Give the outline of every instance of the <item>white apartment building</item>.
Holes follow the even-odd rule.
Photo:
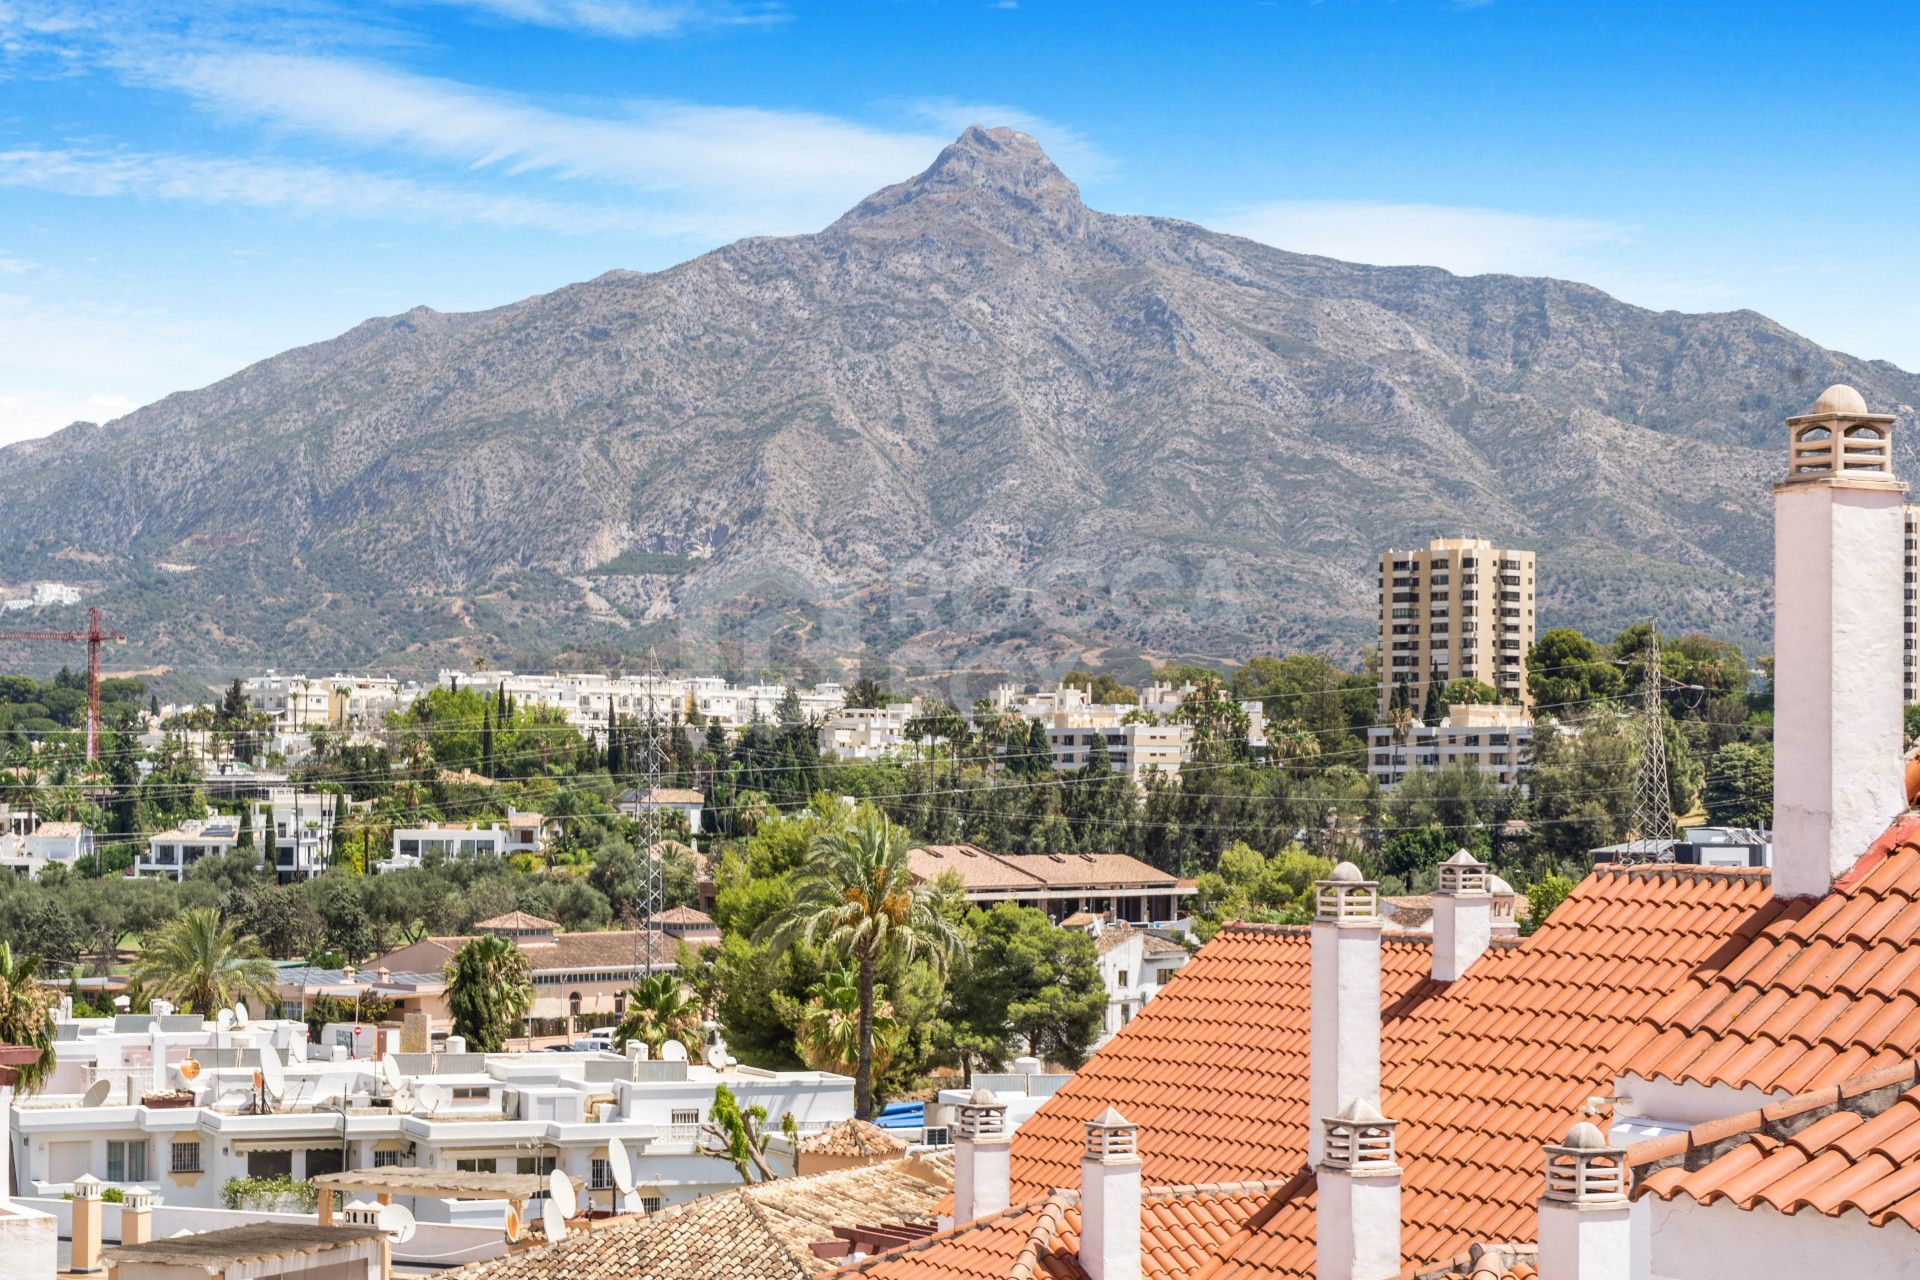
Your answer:
[[[41,582],[32,584],[24,595],[10,597],[0,601],[0,610],[21,610],[63,606],[77,604],[81,599],[81,592],[76,588],[60,582]]]
[[[1492,776],[1503,787],[1514,786],[1534,733],[1534,723],[1524,707],[1511,704],[1454,705],[1440,724],[1429,726],[1415,719],[1402,735],[1390,724],[1371,726],[1368,731],[1368,771],[1384,788],[1398,784],[1409,772],[1464,766]]]
[[[823,752],[831,752],[840,759],[861,760],[880,758],[906,749],[914,745],[904,732],[907,722],[922,712],[923,704],[918,697],[909,702],[894,703],[882,708],[842,708],[832,713],[821,723],[818,733],[818,747]]]
[[[22,815],[28,819],[17,831],[10,820],[0,830],[0,871],[9,871],[18,876],[37,878],[48,863],[62,863],[71,870],[80,858],[88,856],[94,851],[95,834],[80,822],[66,821],[32,823],[30,813]]]
[[[1174,778],[1190,755],[1193,733],[1190,726],[1158,717],[1160,723],[1127,722],[1129,714],[1144,709],[1133,704],[1099,704],[1091,702],[1085,690],[1062,685],[1053,689],[1028,693],[1003,685],[991,696],[994,708],[1003,714],[1014,713],[1041,724],[1047,736],[1054,770],[1064,772],[1083,767],[1097,739],[1105,741],[1112,768],[1139,784],[1151,770]]]
[[[611,676],[601,673],[524,674],[505,671],[461,672],[443,669],[437,679],[442,688],[471,688],[493,697],[503,689],[516,705],[546,707],[559,711],[578,732],[591,737],[605,736],[611,714],[626,720],[687,720],[696,714],[735,730],[755,722],[775,721],[788,687],[775,684],[734,686],[717,677]],[[841,709],[846,693],[838,684],[826,683],[796,691],[805,717],[821,718]]]
[[[1121,1029],[1189,958],[1189,953],[1179,943],[1149,931],[1096,917],[1084,927],[1095,940],[1101,977],[1108,996],[1101,1037],[1096,1045],[1104,1043]]]
[[[763,1105],[773,1120],[790,1115],[803,1135],[852,1116],[852,1079],[822,1072],[762,1070],[737,1064],[716,1044],[707,1061],[643,1060],[606,1053],[506,1054],[398,1052],[400,1030],[386,1030],[384,1047],[400,1081],[396,1091],[380,1061],[310,1046],[305,1023],[259,1020],[225,1032],[197,1017],[165,1014],[63,1023],[58,1028],[56,1068],[45,1089],[12,1105],[13,1163],[22,1197],[56,1201],[88,1174],[122,1190],[143,1189],[171,1207],[219,1208],[229,1180],[283,1176],[302,1181],[326,1173],[390,1167],[489,1173],[568,1173],[594,1208],[614,1208],[608,1142],[617,1136],[630,1154],[645,1209],[678,1203],[740,1182],[730,1165],[699,1152],[718,1086],[725,1083],[744,1108]],[[407,1205],[421,1222],[504,1223],[505,1202],[454,1202],[423,1195]],[[278,1099],[255,1090],[263,1056],[279,1059],[284,1083]],[[85,1106],[87,1088],[107,1081],[104,1101]],[[772,1152],[775,1166],[792,1173],[791,1152]]]
[[[499,824],[488,824],[428,822],[416,827],[395,829],[392,834],[392,856],[379,865],[382,871],[420,866],[427,858],[437,856],[449,859],[469,859],[482,856],[505,857],[509,833]]]
[[[277,732],[306,732],[338,723],[341,717],[336,710],[332,684],[327,680],[270,672],[243,680],[241,687],[250,709],[271,716]]]
[[[510,809],[506,823],[451,823],[429,822],[412,828],[398,828],[393,831],[391,856],[378,865],[381,872],[419,866],[430,856],[455,859],[485,856],[503,857],[523,853],[536,856],[544,854],[547,842],[547,825],[543,814]]]
[[[272,830],[275,854],[273,870],[282,884],[307,879],[322,873],[330,863],[334,804],[345,802],[332,795],[302,792],[279,785],[270,789],[266,799],[251,801],[252,838],[255,849],[264,856],[267,831]],[[188,820],[149,837],[147,850],[136,858],[133,871],[136,876],[160,876],[180,881],[188,868],[203,857],[231,852],[240,842],[240,818],[227,814],[215,814],[203,820]]]

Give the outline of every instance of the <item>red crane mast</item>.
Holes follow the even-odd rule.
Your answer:
[[[0,641],[34,641],[87,642],[88,714],[86,740],[86,759],[90,762],[97,761],[100,723],[101,648],[106,641],[124,642],[126,637],[123,633],[103,631],[100,624],[99,609],[90,607],[90,627],[84,632],[58,631],[30,631],[0,632]]]

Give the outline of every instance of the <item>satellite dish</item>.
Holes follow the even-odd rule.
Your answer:
[[[189,1058],[178,1064],[176,1069],[182,1080],[190,1083],[201,1074],[202,1067],[194,1058]]]
[[[608,1160],[613,1181],[617,1190],[624,1196],[630,1196],[634,1190],[634,1179],[631,1159],[622,1140],[617,1137],[609,1141]]]
[[[686,1047],[677,1040],[669,1040],[664,1044],[660,1057],[663,1062],[688,1062],[688,1053]]]
[[[397,1095],[405,1086],[405,1080],[394,1058],[390,1057],[385,1057],[380,1060],[380,1071],[382,1078],[392,1092]]]
[[[278,1101],[284,1096],[285,1086],[284,1068],[278,1052],[269,1045],[261,1050],[261,1067],[260,1072],[263,1088],[269,1098]]]
[[[570,1218],[576,1214],[578,1208],[576,1192],[572,1182],[565,1173],[556,1168],[549,1173],[549,1191],[550,1203],[557,1206],[563,1218]]]
[[[225,1032],[232,1030],[235,1025],[235,1016],[230,1008],[220,1008],[214,1021],[218,1031]]]
[[[406,1244],[414,1237],[417,1227],[414,1215],[404,1205],[389,1204],[380,1208],[378,1213],[377,1224],[392,1244],[397,1246]]]
[[[567,1234],[566,1219],[555,1202],[550,1199],[543,1202],[542,1218],[545,1234],[549,1243],[554,1243],[565,1239]]]
[[[242,1028],[247,1026],[251,1016],[245,1000],[241,999],[231,1008],[235,1025]]]
[[[438,1109],[444,1100],[443,1090],[439,1086],[429,1082],[419,1086],[415,1093],[416,1100],[421,1110],[430,1115]]]
[[[107,1100],[112,1088],[111,1080],[106,1079],[99,1079],[90,1085],[82,1096],[82,1107],[94,1108],[103,1105]]]
[[[505,1237],[509,1243],[517,1243],[524,1231],[525,1225],[520,1213],[510,1205],[507,1210],[505,1221]]]

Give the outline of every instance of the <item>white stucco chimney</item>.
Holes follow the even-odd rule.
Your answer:
[[[1546,1145],[1546,1189],[1538,1205],[1538,1273],[1540,1280],[1630,1280],[1632,1235],[1626,1191],[1625,1149],[1609,1146],[1606,1138],[1592,1122],[1582,1121],[1572,1127],[1563,1144]]]
[[[1340,1114],[1323,1118],[1317,1127],[1322,1130],[1325,1156],[1316,1169],[1315,1280],[1394,1280],[1401,1272],[1400,1170],[1394,1144],[1395,1121],[1385,1118],[1372,1098],[1355,1099]]]
[[[1310,1116],[1334,1116],[1356,1100],[1378,1098],[1380,1090],[1381,940],[1383,923],[1378,913],[1377,883],[1365,881],[1351,863],[1341,862],[1329,880],[1316,881],[1316,917],[1311,927]],[[1317,1166],[1325,1155],[1323,1127],[1316,1122],[1309,1127],[1309,1162]]]
[[[1824,391],[1809,414],[1789,418],[1789,475],[1774,487],[1776,557],[1774,838],[1772,880],[1776,896],[1821,895],[1862,856],[1905,806],[1902,754],[1904,518],[1904,487],[1892,471],[1892,415],[1870,413],[1858,391],[1838,384]]]
[[[1451,982],[1462,976],[1470,965],[1488,948],[1492,937],[1493,901],[1487,868],[1463,848],[1438,867],[1438,884],[1433,899],[1432,933],[1433,939],[1433,976],[1436,981]]]
[[[1141,1166],[1137,1151],[1137,1128],[1110,1106],[1098,1119],[1086,1123],[1080,1187],[1081,1217],[1079,1261],[1092,1280],[1141,1280]]]
[[[957,1110],[954,1132],[955,1159],[954,1176],[954,1223],[967,1223],[1005,1210],[1010,1204],[1010,1137],[1005,1124],[1006,1108],[991,1091],[979,1087]]]

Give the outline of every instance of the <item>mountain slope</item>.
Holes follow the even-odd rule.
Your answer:
[[[463,654],[526,655],[576,645],[660,646],[687,666],[877,655],[930,670],[959,666],[1032,673],[1088,653],[1240,656],[1280,645],[1357,643],[1371,630],[1377,550],[1466,530],[1540,548],[1544,620],[1608,627],[1645,614],[1755,640],[1766,636],[1770,542],[1765,484],[1781,469],[1784,418],[1839,379],[1911,422],[1920,377],[1827,351],[1754,314],[1653,314],[1570,282],[1362,266],[1288,253],[1181,222],[1097,213],[1024,134],[973,128],[916,178],[876,193],[817,235],[743,241],[655,275],[619,271],[484,313],[382,318],[119,419],[0,451],[0,579],[82,579],[133,636],[127,655],[208,668],[382,663],[423,668]],[[1912,430],[1902,431],[1901,462],[1913,474]]]

